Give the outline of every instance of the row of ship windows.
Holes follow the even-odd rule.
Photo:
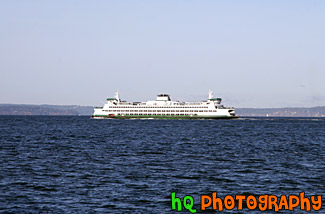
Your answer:
[[[217,110],[104,110],[102,111],[109,112],[217,112]]]
[[[178,115],[176,116],[181,115],[192,115],[197,116],[197,114],[153,114],[147,113],[149,114],[145,113],[141,114],[133,113],[135,114],[129,113],[131,114],[128,113],[124,113],[126,114],[117,114],[117,116],[122,115],[122,116],[131,115],[141,115],[139,116],[146,115],[159,115],[157,116],[161,115],[165,116],[165,115],[169,116],[167,115]]]
[[[194,106],[109,106],[109,108],[208,108],[208,106],[196,106],[198,107]]]

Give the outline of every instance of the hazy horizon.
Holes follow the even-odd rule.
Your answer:
[[[89,105],[71,104],[52,104],[42,103],[38,104],[30,103],[0,103],[0,105],[29,105],[34,106],[32,105],[39,106],[43,105],[54,106],[71,106],[90,107],[102,107],[106,102],[107,101],[103,101],[102,104],[96,105]],[[257,109],[264,109],[271,108],[269,109],[286,108],[314,108],[325,107],[325,105],[323,106],[292,106],[274,107],[256,107],[238,106],[231,106],[224,103],[226,107],[233,107],[236,109],[242,109],[247,108],[252,109],[256,108]],[[136,102],[141,101],[149,101],[147,100],[136,100],[138,101],[132,100],[125,100],[128,101],[132,101]],[[178,101],[187,101],[189,100],[177,100]],[[203,99],[201,100],[196,100],[196,101],[204,101]],[[192,101],[188,101],[190,102],[194,102],[195,100],[194,100]],[[177,101],[175,100],[173,100],[173,101]]]
[[[215,97],[222,97],[224,105],[239,108],[259,108],[310,107],[325,106],[325,59],[325,30],[323,22],[325,18],[325,2],[320,0],[312,1],[211,1],[94,1],[20,1],[14,0],[0,2],[0,45],[0,103],[13,104],[36,104],[98,106],[103,105],[107,97],[112,97],[118,89],[123,100],[132,101],[141,101],[154,100],[157,94],[166,93],[171,95],[172,100],[189,101],[199,101],[207,99],[209,89],[213,90]]]

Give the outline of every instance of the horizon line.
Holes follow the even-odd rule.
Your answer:
[[[88,107],[95,107],[95,105],[88,105],[70,104],[25,104],[5,103],[0,103],[0,105],[22,105],[39,106],[71,106]],[[247,108],[254,109],[275,109],[292,108],[312,108],[325,107],[325,104],[324,106],[320,106],[304,107],[297,107],[293,106],[287,107],[233,107],[236,109],[243,109]]]

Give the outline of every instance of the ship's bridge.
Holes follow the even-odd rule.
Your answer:
[[[170,96],[167,94],[159,94],[161,95],[157,95],[156,101],[171,101]]]

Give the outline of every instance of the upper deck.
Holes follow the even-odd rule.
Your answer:
[[[214,109],[218,108],[221,109],[221,108],[225,109],[227,108],[222,105],[221,104],[221,98],[213,98],[213,97],[210,91],[209,98],[207,101],[197,102],[186,102],[172,101],[169,95],[167,94],[158,94],[156,100],[144,102],[131,102],[121,101],[121,100],[117,91],[114,98],[107,98],[107,102],[104,107],[105,108],[205,108]],[[233,108],[228,108],[231,109]]]

